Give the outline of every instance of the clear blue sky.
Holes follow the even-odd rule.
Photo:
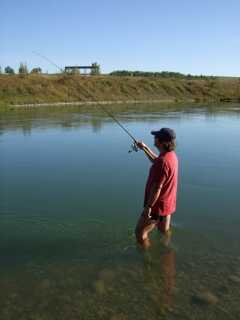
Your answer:
[[[159,71],[164,70],[196,74],[207,74],[240,76],[240,0],[112,0],[4,0],[0,0],[0,64],[3,68],[7,65],[17,68],[20,61],[27,62],[30,68],[38,65],[49,72],[56,71],[54,67],[32,53],[33,49],[53,60],[60,66],[80,64],[89,64],[96,61],[101,65],[103,73],[118,69]]]

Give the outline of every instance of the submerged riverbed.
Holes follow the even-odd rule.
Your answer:
[[[138,138],[153,147],[151,130],[167,126],[176,129],[180,167],[178,208],[173,220],[173,232],[168,244],[156,231],[152,236],[152,247],[144,254],[135,245],[134,228],[142,207],[144,186],[150,165],[142,152],[128,153],[131,141],[111,119],[100,113],[90,113],[78,108],[69,111],[39,110],[2,113],[0,121],[0,250],[1,254],[0,277],[0,319],[36,320],[109,319],[113,320],[138,319],[198,319],[239,319],[240,277],[240,217],[239,212],[240,164],[240,104],[223,107],[197,107],[168,108],[153,106],[116,112],[117,118]]]

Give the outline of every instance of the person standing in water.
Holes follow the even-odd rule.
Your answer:
[[[150,245],[148,234],[156,227],[164,234],[168,234],[170,230],[171,216],[176,210],[177,187],[178,181],[178,159],[175,152],[176,144],[176,135],[173,129],[167,128],[163,128],[158,131],[152,131],[151,133],[154,137],[154,145],[160,152],[158,157],[147,145],[142,142],[138,142],[137,145],[140,149],[144,151],[146,155],[153,164],[150,169],[148,178],[145,189],[144,209],[138,221],[135,232],[138,243],[142,245],[146,248]]]

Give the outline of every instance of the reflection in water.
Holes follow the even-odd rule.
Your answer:
[[[164,253],[161,260],[162,260],[162,271],[164,280],[163,281],[164,283],[163,288],[164,286],[163,295],[163,304],[168,306],[172,306],[172,300],[173,290],[175,286],[176,263],[175,259],[176,259],[175,251],[173,249],[169,249],[166,253]]]
[[[50,128],[59,126],[63,128],[78,128],[82,126],[91,125],[94,132],[99,132],[104,124],[110,121],[110,120],[105,113],[99,112],[98,108],[92,109],[90,114],[89,108],[79,107],[55,108],[46,110],[45,108],[33,109],[25,110],[23,109],[5,113],[0,119],[0,133],[6,129],[16,130],[17,129],[21,129],[24,134],[30,134],[32,129],[32,128],[45,127]],[[225,112],[232,113],[236,116],[240,117],[240,112],[239,105],[232,104],[225,106],[214,105],[208,106],[203,106],[199,105],[198,107],[190,105],[189,106],[183,105],[152,105],[108,106],[108,110],[114,113],[124,122],[141,122],[144,120],[145,122],[154,123],[160,118],[168,118],[175,119],[175,121],[180,121],[182,117],[186,118],[190,118],[198,116],[202,116],[212,121],[218,115],[222,113],[224,115]],[[16,117],[18,123],[16,127]]]
[[[155,247],[153,252],[145,252],[144,272],[145,286],[149,293],[150,298],[157,312],[163,312],[172,309],[174,305],[173,297],[175,285],[176,267],[176,254],[175,250],[171,246],[171,232],[161,236],[161,243]]]

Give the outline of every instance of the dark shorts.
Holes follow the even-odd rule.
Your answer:
[[[157,222],[162,222],[164,220],[164,216],[162,216],[156,213],[151,213],[151,220],[153,220]]]

